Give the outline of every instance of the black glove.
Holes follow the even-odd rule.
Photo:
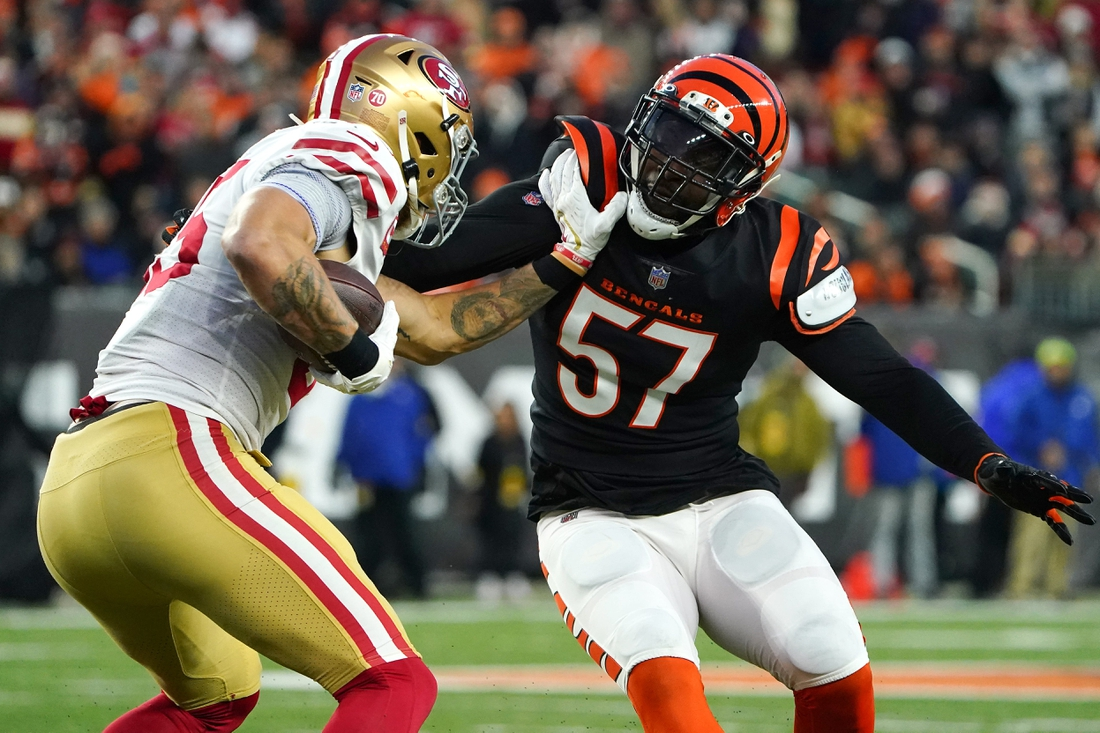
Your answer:
[[[173,216],[173,224],[167,226],[161,233],[161,237],[166,245],[170,245],[173,239],[178,232],[184,225],[192,213],[192,209],[178,209]]]
[[[1009,507],[1044,519],[1061,540],[1068,545],[1072,545],[1072,538],[1059,513],[1060,510],[1084,525],[1095,525],[1095,519],[1075,503],[1089,504],[1093,501],[1089,494],[1060,480],[1051,473],[1015,462],[1002,455],[990,454],[983,459],[975,471],[976,482],[980,488],[999,499]]]

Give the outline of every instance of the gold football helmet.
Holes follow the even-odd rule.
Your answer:
[[[351,40],[332,53],[320,67],[306,120],[340,120],[370,127],[385,140],[400,162],[408,191],[408,205],[399,218],[395,236],[422,247],[437,247],[453,232],[469,201],[458,180],[466,164],[477,155],[469,95],[461,78],[442,54],[430,45],[404,36],[378,33]],[[422,242],[425,221],[429,215],[435,216],[438,227],[430,239]]]

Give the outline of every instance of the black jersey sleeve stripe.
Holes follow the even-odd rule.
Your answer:
[[[613,132],[605,125],[582,116],[570,116],[557,118],[577,151],[578,159],[591,203],[601,210],[622,187],[619,179],[617,162],[618,158],[617,140]]]

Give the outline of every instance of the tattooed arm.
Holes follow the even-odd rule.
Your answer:
[[[223,250],[251,296],[259,306],[290,332],[322,354],[338,351],[348,344],[359,326],[338,298],[313,251],[316,244],[316,234],[308,212],[290,195],[274,187],[259,187],[245,193],[232,211],[222,239]]]
[[[384,276],[376,284],[386,300],[394,300],[401,317],[396,354],[423,364],[436,364],[451,356],[475,349],[503,335],[525,320],[557,294],[556,290],[541,282],[532,265],[528,264],[491,283],[459,291],[433,295],[422,295],[402,283]],[[571,262],[554,255],[580,276],[581,271]]]

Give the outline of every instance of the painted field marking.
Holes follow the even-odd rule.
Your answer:
[[[1100,669],[1016,664],[1009,666],[880,663],[874,667],[876,696],[886,698],[981,699],[1100,701]],[[434,668],[442,692],[502,692],[552,694],[621,694],[621,690],[597,668],[584,665],[503,665],[499,666],[438,666]],[[707,692],[714,695],[785,696],[791,693],[764,671],[747,665],[703,664],[703,678]]]

